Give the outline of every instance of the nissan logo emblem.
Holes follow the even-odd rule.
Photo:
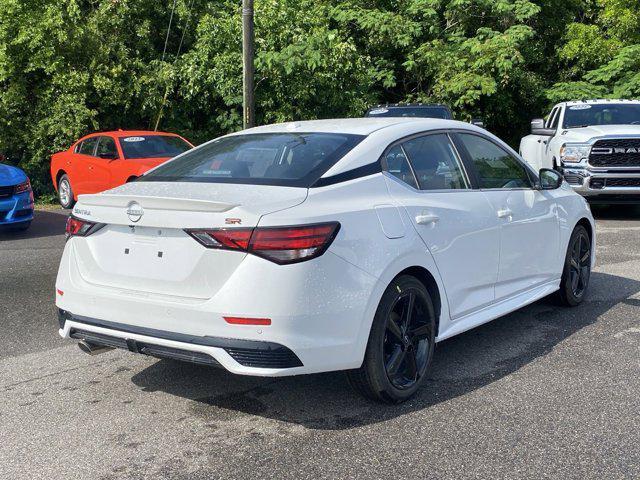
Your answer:
[[[144,211],[142,207],[136,202],[131,202],[128,206],[126,210],[128,217],[131,222],[138,222],[143,215]]]

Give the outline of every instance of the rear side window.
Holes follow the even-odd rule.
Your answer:
[[[531,182],[528,174],[524,166],[515,158],[507,152],[492,142],[482,137],[475,135],[463,134],[459,134],[459,137],[469,154],[477,172],[479,178],[480,188],[487,189],[531,188]]]
[[[93,137],[88,139],[87,139],[82,142],[77,150],[77,153],[87,155],[93,156],[94,154],[96,145],[98,141],[98,137]]]
[[[384,157],[384,166],[385,170],[403,182],[414,188],[418,188],[415,177],[412,171],[404,151],[398,144],[389,150]]]
[[[418,181],[421,190],[466,189],[468,185],[456,153],[446,134],[435,134],[414,138],[402,144],[408,156]]]
[[[221,138],[185,154],[178,158],[163,165],[141,177],[140,181],[190,181],[216,183],[241,183],[292,186],[309,187],[340,159],[365,137],[357,135],[326,133],[275,133],[237,135]]]
[[[125,158],[130,159],[151,158],[174,157],[192,148],[190,145],[179,137],[164,135],[145,135],[141,136],[135,136],[123,137],[119,139],[120,144]]]

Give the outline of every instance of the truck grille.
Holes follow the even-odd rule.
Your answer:
[[[636,167],[640,167],[640,139],[606,139],[596,141],[593,146],[589,158],[589,165],[596,167],[628,167],[632,168]]]
[[[14,192],[15,188],[15,186],[0,186],[0,198],[6,198],[12,196]]]
[[[606,178],[604,187],[640,187],[640,178]]]

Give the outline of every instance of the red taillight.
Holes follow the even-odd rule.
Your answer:
[[[15,186],[15,194],[23,193],[24,192],[31,191],[32,189],[29,178],[26,181],[22,183]]]
[[[67,239],[73,236],[86,236],[96,231],[102,225],[87,221],[83,220],[70,216],[67,220],[65,230]]]
[[[338,232],[340,224],[336,222],[319,224],[285,227],[267,227],[228,229],[196,230],[187,230],[188,233],[206,247],[210,248],[227,249],[245,251],[265,258],[276,263],[283,264],[293,263],[311,259],[321,255],[329,246]]]

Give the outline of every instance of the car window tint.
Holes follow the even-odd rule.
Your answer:
[[[560,109],[558,108],[554,115],[548,128],[554,129],[557,128],[559,119],[560,117]]]
[[[555,119],[557,115],[556,115],[558,111],[558,107],[554,107],[547,118],[545,124],[545,128],[552,128],[551,125],[552,123]]]
[[[413,173],[403,150],[399,145],[397,145],[390,149],[386,154],[384,158],[385,168],[388,172],[403,182],[417,189],[418,187]]]
[[[364,136],[333,133],[309,133],[280,132],[270,133],[234,135],[221,138],[190,151],[145,175],[141,181],[191,181],[219,183],[239,183],[308,187],[312,185],[332,166],[364,138]]]
[[[480,188],[489,189],[514,188],[531,188],[531,183],[525,167],[519,161],[507,152],[492,142],[477,135],[463,134],[458,135],[470,155],[478,174],[479,178]]]
[[[99,156],[105,155],[106,156],[110,156],[113,158],[118,158],[118,153],[116,148],[115,141],[110,137],[102,136],[104,137],[100,137],[98,144],[96,155]]]
[[[95,147],[98,140],[98,137],[93,137],[83,141],[78,150],[78,153],[86,155],[90,155],[93,156],[94,154]]]
[[[124,137],[119,139],[121,148],[126,159],[148,158],[174,157],[190,149],[190,145],[179,137],[166,135],[141,135]]]
[[[422,190],[462,189],[469,188],[454,149],[446,134],[434,134],[415,138],[408,141],[403,144],[404,149],[408,155],[420,188]]]

